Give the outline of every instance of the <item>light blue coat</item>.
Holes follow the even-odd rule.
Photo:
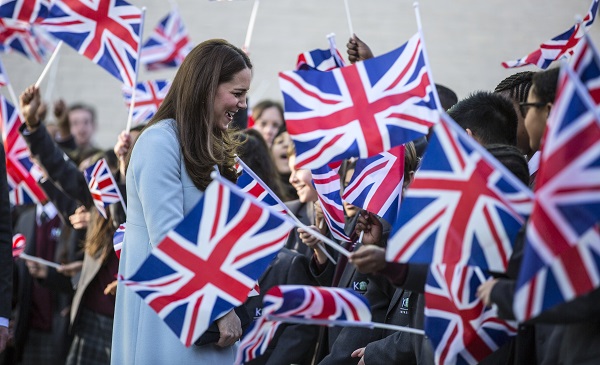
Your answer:
[[[147,129],[141,134],[133,150],[126,177],[127,189],[127,226],[119,266],[119,274],[126,278],[134,274],[156,245],[165,237],[168,231],[175,227],[200,199],[202,193],[193,183],[186,171],[176,132],[176,124],[174,120],[164,120]],[[188,364],[233,364],[237,344],[224,350],[213,345],[185,347],[171,330],[159,317],[136,293],[119,283],[117,291],[113,334],[111,363],[115,365]]]

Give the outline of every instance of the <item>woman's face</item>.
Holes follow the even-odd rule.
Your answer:
[[[312,175],[310,170],[301,169],[297,170],[294,168],[295,162],[295,156],[289,156],[289,166],[291,173],[289,180],[292,186],[296,189],[300,202],[304,203],[317,201],[318,197],[317,193],[312,184]]]
[[[250,86],[252,75],[250,68],[245,68],[234,75],[234,77],[230,81],[220,84],[217,89],[214,102],[214,115],[215,125],[220,129],[224,131],[227,130],[229,124],[233,121],[233,117],[240,109],[244,109],[247,107],[246,100],[247,92]]]
[[[343,201],[344,210],[345,210],[347,217],[351,217],[355,216],[358,211],[358,207],[355,206],[345,201]],[[353,169],[349,169],[346,171],[346,175],[344,179],[344,191],[350,182],[355,170]]]
[[[264,110],[256,120],[253,128],[259,131],[267,143],[268,147],[272,145],[274,137],[284,122],[278,108],[274,107],[269,107]]]
[[[272,156],[277,169],[279,173],[284,174],[290,173],[290,169],[288,163],[287,151],[291,141],[290,135],[286,132],[283,132],[274,139],[271,149]]]
[[[525,115],[525,122],[524,120],[525,127],[529,136],[529,141],[532,151],[538,151],[545,128],[550,108],[550,104],[538,107],[534,106],[529,107]],[[539,99],[535,93],[535,85],[530,88],[527,100],[527,103],[535,103],[539,101]]]

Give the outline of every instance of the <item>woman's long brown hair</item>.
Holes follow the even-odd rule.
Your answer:
[[[188,54],[177,73],[168,93],[157,112],[142,132],[150,126],[164,119],[175,119],[178,127],[178,137],[187,172],[197,188],[204,190],[211,181],[210,175],[214,165],[218,166],[221,173],[225,178],[235,182],[237,178],[234,159],[238,142],[232,137],[233,131],[219,129],[214,120],[214,99],[219,85],[232,80],[235,74],[247,68],[252,69],[252,65],[247,55],[240,49],[221,39],[212,39],[199,44]],[[129,151],[128,161],[131,154],[133,147]]]

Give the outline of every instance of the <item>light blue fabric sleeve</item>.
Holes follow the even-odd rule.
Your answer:
[[[183,190],[181,179],[181,161],[180,146],[172,123],[161,123],[141,134],[135,146],[130,166],[142,208],[143,219],[147,228],[151,244],[154,248],[166,235],[172,229],[182,220],[184,215]]]

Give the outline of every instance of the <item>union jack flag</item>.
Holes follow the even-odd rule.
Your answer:
[[[540,166],[537,177],[534,207],[527,227],[525,251],[515,294],[514,311],[518,320],[526,320],[553,306],[586,293],[600,285],[600,266],[597,259],[600,250],[600,239],[597,232],[588,233],[600,220],[600,166],[600,118],[593,102],[583,85],[568,65],[563,64],[555,102],[548,121],[543,144]]]
[[[148,40],[144,43],[141,53],[141,63],[145,64],[148,70],[157,70],[172,67],[178,67],[189,53],[192,49],[192,44],[185,27],[182,18],[177,10],[172,10],[156,27]]]
[[[574,55],[571,62],[574,71],[579,77],[588,90],[590,96],[596,105],[600,105],[600,54],[587,33],[585,33],[584,38],[581,42]]]
[[[287,128],[296,146],[296,168],[318,168],[330,162],[352,157],[367,158],[424,135],[439,117],[434,95],[435,90],[428,75],[421,37],[418,33],[402,46],[384,55],[328,72],[312,71],[289,71],[278,74],[284,99]]]
[[[317,192],[319,201],[324,215],[325,220],[334,238],[348,242],[351,241],[344,231],[345,222],[345,218],[341,195],[341,185],[340,178],[338,174],[339,165],[333,169],[328,165],[312,170],[312,174],[313,184]]]
[[[291,223],[279,216],[241,196],[235,191],[215,180],[209,185],[200,201],[175,229],[168,233],[134,275],[125,281],[125,285],[139,294],[150,307],[159,315],[186,346],[190,346],[208,327],[212,322],[243,302],[276,253],[283,245],[292,227]]]
[[[0,18],[8,18],[29,23],[40,23],[47,17],[51,0],[3,0],[0,6]]]
[[[370,307],[366,299],[361,295],[348,289],[294,285],[282,285],[271,288],[263,298],[263,305],[262,316],[257,319],[248,333],[242,340],[238,349],[236,360],[236,364],[246,363],[258,357],[264,353],[282,321],[299,319],[312,323],[342,325],[353,322],[363,324],[371,322],[371,314]]]
[[[527,65],[535,65],[542,69],[546,69],[554,61],[564,57],[567,57],[573,54],[575,48],[585,32],[591,26],[595,19],[598,9],[599,0],[593,0],[589,10],[582,22],[576,24],[566,31],[548,41],[541,44],[539,48],[526,56],[517,60],[502,62],[504,68],[512,68],[521,67]]]
[[[383,218],[390,223],[395,222],[400,206],[404,177],[404,165],[405,147],[402,145],[393,148],[387,152],[384,152],[368,159],[359,159],[356,163],[355,171],[348,186],[344,189],[343,199],[353,205],[375,214]]]
[[[17,111],[4,97],[0,95],[0,117],[2,121],[2,135],[6,156],[7,178],[9,189],[9,194],[10,200],[13,205],[18,205],[41,202],[45,202],[47,199],[42,189],[38,186],[37,182],[43,175],[42,170],[31,160],[29,150],[25,141],[18,131],[22,123],[18,115]]]
[[[236,184],[243,192],[247,193],[266,205],[280,212],[285,214],[287,210],[286,206],[262,180],[237,156],[236,159],[238,166],[238,173],[241,173]]]
[[[388,243],[385,257],[388,261],[456,264],[460,263],[478,266],[490,271],[505,272],[516,235],[530,211],[532,203],[532,192],[471,138],[444,112],[441,122],[436,125],[421,166],[404,197],[398,219],[393,225],[392,236]]]
[[[44,29],[42,25],[36,24],[31,26],[31,32],[37,44],[40,54],[45,58],[49,57],[53,53],[59,42],[54,36],[50,34]]]
[[[498,318],[496,308],[486,308],[482,301],[476,296],[476,289],[487,279],[479,267],[456,265],[431,265],[425,288],[425,317],[424,328],[427,335],[433,344],[436,364],[476,364],[496,350],[517,333],[516,323],[504,321]]]
[[[98,210],[105,219],[107,218],[106,210],[105,208],[111,204],[121,202],[125,208],[124,202],[119,189],[116,183],[108,165],[105,159],[101,159],[96,163],[85,170],[84,175],[88,185],[94,204]]]
[[[33,33],[31,24],[16,20],[10,19],[0,19],[0,50],[6,52],[12,50],[14,50],[28,58],[37,62],[43,62],[43,53]]]
[[[54,36],[68,44],[80,53],[103,68],[126,85],[130,87],[134,85],[138,49],[140,41],[141,10],[123,0],[57,0],[52,3],[48,17],[43,23],[46,30]]]
[[[124,237],[126,227],[126,223],[122,223],[115,232],[113,236],[113,245],[116,256],[119,258],[121,253]]]
[[[332,34],[328,36],[330,46],[328,50],[317,49],[300,54],[297,61],[296,70],[307,70],[314,69],[322,71],[329,71],[333,69],[346,66],[341,54],[335,45],[334,35]]]
[[[135,102],[133,113],[133,126],[139,125],[144,123],[151,119],[157,111],[168,92],[172,82],[168,80],[155,80],[153,81],[146,81],[138,83],[135,90],[136,93]],[[123,94],[126,106],[130,108],[132,96],[131,87],[123,86]]]
[[[12,254],[13,258],[20,256],[24,251],[26,246],[26,240],[24,235],[20,233],[18,233],[13,236],[12,241]]]

